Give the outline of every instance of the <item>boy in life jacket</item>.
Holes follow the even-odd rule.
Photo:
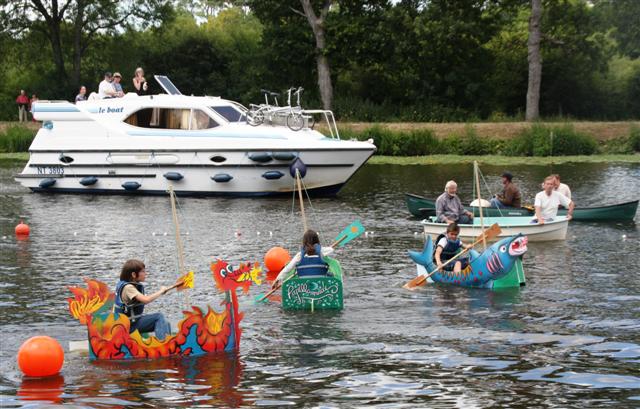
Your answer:
[[[155,332],[155,335],[158,340],[162,340],[168,335],[170,335],[170,325],[166,320],[162,313],[156,313],[143,315],[145,305],[155,300],[168,291],[168,287],[162,286],[159,291],[149,295],[145,294],[144,286],[142,283],[146,277],[145,265],[141,260],[132,259],[125,262],[122,268],[119,281],[116,286],[114,312],[127,315],[131,321],[130,332],[137,330],[141,333]]]
[[[434,257],[439,270],[441,270],[444,264],[458,254],[464,248],[470,247],[457,238],[460,232],[460,227],[454,222],[447,226],[446,233],[439,236],[437,240],[436,248]],[[458,273],[469,264],[469,259],[465,256],[457,259],[452,265],[451,263],[444,267],[445,270],[452,271]]]
[[[281,271],[274,282],[272,288],[280,285],[290,272],[295,269],[299,277],[312,276],[321,276],[330,275],[328,269],[328,265],[322,258],[333,253],[334,249],[331,247],[321,247],[319,243],[319,238],[317,233],[312,230],[308,230],[303,234],[302,248]]]

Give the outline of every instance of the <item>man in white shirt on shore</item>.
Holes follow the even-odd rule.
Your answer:
[[[534,222],[541,224],[551,221],[557,216],[558,206],[561,205],[568,208],[567,219],[571,221],[575,205],[571,200],[554,189],[555,187],[555,176],[552,175],[545,178],[543,185],[544,190],[536,194],[534,203],[535,209],[535,213]]]

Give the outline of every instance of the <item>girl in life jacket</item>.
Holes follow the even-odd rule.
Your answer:
[[[128,316],[131,323],[130,328],[130,332],[137,330],[142,334],[153,331],[158,340],[162,340],[168,335],[170,335],[170,325],[166,320],[163,313],[143,314],[145,304],[152,302],[167,292],[167,287],[161,287],[159,291],[149,295],[145,295],[145,289],[142,283],[146,277],[145,265],[141,260],[132,259],[125,262],[122,268],[119,281],[116,286],[114,312]]]
[[[333,253],[334,249],[331,247],[320,247],[318,234],[312,230],[307,230],[303,236],[301,251],[297,253],[289,263],[280,272],[273,284],[273,288],[281,284],[282,282],[293,269],[296,269],[298,277],[313,276],[322,276],[331,275],[328,269],[328,265],[322,258]]]
[[[457,238],[460,232],[460,227],[454,222],[447,226],[446,233],[438,237],[434,256],[438,269],[442,269],[443,264],[458,254],[464,248],[470,247]],[[466,256],[457,259],[453,265],[451,263],[444,267],[445,270],[452,271],[458,273],[470,263]]]

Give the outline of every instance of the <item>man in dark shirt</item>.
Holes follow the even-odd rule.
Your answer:
[[[491,206],[495,208],[508,208],[510,207],[517,208],[521,207],[521,196],[520,192],[518,188],[512,181],[513,175],[507,171],[502,174],[502,182],[504,186],[502,193],[497,195],[491,199]]]

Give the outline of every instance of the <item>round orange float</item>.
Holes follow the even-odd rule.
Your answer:
[[[15,227],[15,232],[16,236],[28,236],[30,233],[30,229],[28,225],[26,224],[21,220],[19,224]]]
[[[51,376],[57,374],[62,367],[64,359],[64,352],[58,341],[48,336],[34,336],[23,343],[18,352],[17,359],[19,367],[25,375],[33,377],[42,377]]]
[[[279,273],[287,264],[291,259],[289,252],[285,249],[281,247],[274,247],[266,252],[264,259],[264,263],[270,273]]]

